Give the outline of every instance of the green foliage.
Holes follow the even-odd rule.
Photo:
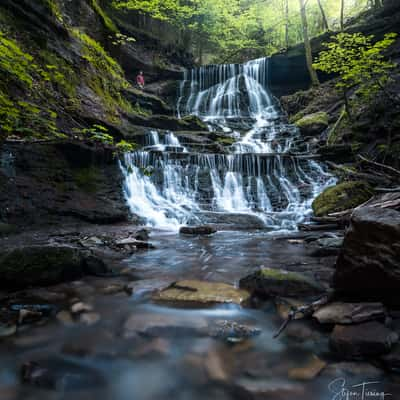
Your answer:
[[[134,143],[130,143],[124,140],[119,141],[115,146],[117,153],[122,153],[135,151],[133,150],[138,146]]]
[[[391,81],[390,73],[396,66],[396,64],[385,59],[383,54],[384,50],[393,44],[397,35],[393,33],[386,34],[383,40],[373,43],[373,36],[365,36],[360,33],[351,34],[341,33],[333,37],[332,41],[324,44],[328,49],[320,53],[318,58],[314,64],[314,68],[327,73],[333,73],[339,76],[337,87],[342,90],[345,97],[350,89],[357,88],[356,93],[363,101],[369,101],[376,96],[378,92],[383,91]]]
[[[0,71],[2,78],[0,85],[0,128],[7,134],[16,134],[25,137],[32,137],[37,139],[46,138],[49,136],[60,136],[56,124],[57,115],[54,111],[43,106],[35,105],[37,97],[47,92],[54,81],[60,80],[62,75],[58,72],[56,67],[48,65],[42,68],[37,65],[33,56],[28,53],[24,52],[16,41],[6,36],[4,32],[0,31]],[[13,98],[12,94],[15,87],[27,95],[24,97],[30,97],[29,101],[23,101]]]
[[[60,23],[63,23],[63,17],[56,0],[45,0],[47,5],[52,13]]]
[[[119,33],[115,33],[115,35],[110,35],[109,38],[110,39],[112,44],[116,46],[123,45],[125,45],[129,43],[135,42],[136,40],[134,37],[128,36],[118,32]]]
[[[105,145],[114,145],[114,138],[108,133],[108,129],[101,125],[95,124],[90,128],[86,128],[78,130],[73,131],[84,139],[88,139],[94,142]]]
[[[254,58],[278,52],[303,41],[299,5],[299,0],[268,0],[264,1],[256,0],[113,0],[113,4],[116,8],[134,10],[175,25],[184,32],[182,41],[197,55],[199,62],[222,62],[226,61],[239,62],[245,59]],[[317,0],[307,0],[307,9],[308,27],[310,38],[322,34],[325,30],[322,14]],[[340,21],[340,0],[320,0],[330,28],[338,30]],[[345,1],[345,17],[354,16],[366,9],[368,0]]]

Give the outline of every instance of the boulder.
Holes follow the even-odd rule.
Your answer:
[[[230,285],[223,283],[208,282],[192,280],[185,280],[174,283],[165,289],[159,292],[152,297],[156,301],[204,305],[213,305],[217,303],[227,303],[244,304],[249,300],[250,294],[245,290],[238,289]]]
[[[354,208],[365,202],[371,198],[373,194],[373,190],[367,183],[360,181],[353,181],[349,182],[344,182],[327,189],[316,198],[312,204],[312,206],[314,213],[317,217],[321,217],[331,213],[343,211]]]
[[[268,268],[261,268],[260,270],[245,277],[240,280],[239,285],[240,287],[248,290],[254,294],[262,297],[275,296],[293,296],[297,297],[317,295],[324,292],[324,288],[321,286],[314,280],[303,274],[295,272],[290,272],[285,270]]]
[[[325,112],[316,112],[318,113],[309,114],[299,119],[294,124],[300,129],[301,133],[305,136],[313,136],[321,134],[329,125],[329,115]]]
[[[330,344],[332,349],[345,359],[353,359],[373,357],[382,355],[388,353],[394,344],[398,342],[398,335],[381,323],[374,321],[355,325],[336,325],[330,338]]]
[[[181,227],[179,232],[182,234],[195,235],[207,235],[212,234],[217,232],[217,231],[214,227],[205,225],[203,226],[189,226]]]
[[[75,248],[64,246],[37,245],[35,246],[23,246],[7,250],[0,255],[0,271],[1,279],[0,286],[7,289],[14,288],[22,288],[30,286],[57,284],[64,281],[73,280],[96,271],[106,271],[108,270],[103,261],[80,250]]]
[[[394,299],[398,304],[398,291],[400,287],[400,211],[371,207],[361,207],[354,211],[351,220],[351,224],[346,234],[343,248],[338,258],[333,279],[333,286],[337,291],[344,292],[358,298],[361,296],[367,299]]]
[[[382,303],[351,303],[335,302],[322,307],[313,314],[313,317],[317,319],[320,324],[355,324],[376,319],[384,319],[386,311]]]

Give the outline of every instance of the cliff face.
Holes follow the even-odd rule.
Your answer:
[[[69,134],[72,130],[99,124],[105,126],[116,136],[122,136],[133,129],[129,121],[129,117],[172,112],[159,98],[135,90],[131,84],[139,70],[143,69],[150,84],[149,89],[153,86],[154,91],[163,94],[164,89],[175,92],[175,86],[170,82],[180,78],[183,64],[190,65],[191,59],[181,48],[172,46],[166,39],[163,43],[152,36],[151,30],[148,35],[132,24],[133,19],[131,15],[104,8],[98,0],[83,0],[68,2],[57,0],[3,0],[0,5],[0,122],[3,138],[12,134],[21,137],[40,138],[48,136]],[[179,34],[170,28],[170,36]]]
[[[173,117],[173,108],[153,93],[175,96],[177,80],[181,77],[183,66],[191,66],[192,60],[179,43],[179,34],[171,26],[131,13],[126,13],[112,9],[109,1],[91,0],[64,1],[60,0],[1,0],[0,5],[0,222],[22,225],[57,223],[68,220],[109,223],[127,220],[129,216],[122,193],[122,176],[113,150],[103,145],[90,144],[85,135],[96,129],[111,135],[115,141],[124,139],[136,141],[143,132],[143,127],[159,126],[167,128],[191,129],[189,122],[181,122]],[[139,70],[144,70],[147,83],[145,94],[132,85]],[[196,120],[192,125],[199,130]]]

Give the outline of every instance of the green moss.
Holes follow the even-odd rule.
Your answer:
[[[323,125],[328,126],[329,122],[329,117],[327,113],[325,112],[318,112],[316,113],[310,114],[302,117],[299,119],[295,121],[295,125],[301,128],[307,127],[311,125]]]
[[[76,28],[72,32],[75,37],[79,40],[82,46],[82,58],[89,64],[89,68],[85,71],[84,75],[90,87],[100,98],[107,112],[107,118],[109,122],[115,124],[120,122],[119,114],[119,110],[126,112],[134,112],[130,103],[121,95],[121,91],[131,86],[126,80],[122,69],[118,63],[110,56],[107,53],[100,44],[85,33]]]
[[[263,268],[260,270],[260,274],[262,278],[277,280],[284,281],[290,280],[301,281],[305,280],[305,277],[297,273],[293,272],[291,272],[279,269],[267,268]]]
[[[93,167],[83,168],[74,171],[73,178],[77,186],[82,190],[89,193],[93,193],[97,191],[97,184],[98,174],[99,174],[98,170]]]
[[[51,12],[59,22],[63,23],[63,17],[60,9],[56,1],[54,0],[45,0],[46,5],[47,5]]]
[[[353,181],[341,183],[333,187],[327,189],[314,200],[312,207],[315,215],[318,217],[327,215],[331,213],[343,211],[356,207],[370,199],[373,195],[373,189],[366,183],[362,181]]]
[[[236,141],[237,140],[231,137],[219,137],[216,139],[217,143],[219,143],[223,145],[229,146],[235,143]]]
[[[114,33],[118,33],[119,31],[115,24],[102,8],[98,2],[97,0],[91,0],[91,4],[94,11],[99,15],[102,20],[105,27],[110,31]]]

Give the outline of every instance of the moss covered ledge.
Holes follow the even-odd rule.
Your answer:
[[[318,196],[313,202],[312,207],[315,215],[318,217],[324,216],[333,213],[343,211],[356,207],[370,199],[374,193],[372,187],[365,182],[361,181],[350,181],[341,183],[333,187],[327,189]]]

